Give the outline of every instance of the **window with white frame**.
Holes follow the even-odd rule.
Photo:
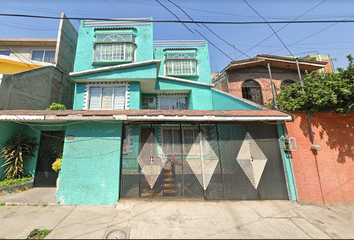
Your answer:
[[[94,62],[99,62],[122,61],[134,61],[135,47],[135,35],[126,33],[126,34],[96,34],[94,53]]]
[[[164,56],[166,57],[165,62],[165,67],[166,75],[197,75],[197,57],[196,53],[168,53]]]
[[[159,99],[159,109],[175,109],[188,110],[188,100],[187,96],[160,96]]]
[[[155,97],[142,97],[142,109],[156,109]]]
[[[31,56],[31,60],[39,61],[43,62],[47,62],[51,63],[54,62],[55,55],[55,51],[53,50],[33,50]]]
[[[91,86],[89,92],[89,102],[88,109],[92,110],[107,109],[125,109],[126,101],[126,86],[108,87],[95,86]]]
[[[181,148],[182,146],[184,156],[185,155],[190,154],[199,154],[196,149],[194,144],[198,134],[197,128],[186,128],[182,129],[182,141],[183,143],[181,147],[181,142],[180,129],[178,128],[163,128],[162,131],[162,144],[163,152],[168,155],[173,155],[171,154],[180,155],[181,153]],[[201,130],[203,134],[205,133],[205,129],[201,129]]]

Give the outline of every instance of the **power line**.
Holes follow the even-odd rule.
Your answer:
[[[189,28],[179,19],[177,15],[176,15],[161,3],[157,0],[156,0],[157,2],[172,14],[176,17],[179,21],[180,22],[192,33],[194,34],[194,32]]]
[[[222,38],[208,27],[203,23],[201,24],[216,36],[223,41],[238,51],[242,54],[249,58],[252,58],[250,57],[238,49],[228,42]],[[170,2],[180,9],[183,13],[185,13],[194,23],[194,20],[180,7],[176,4],[174,3],[170,0],[167,0]],[[200,27],[198,24],[197,25]]]
[[[141,22],[164,23],[184,23],[195,24],[199,23],[210,24],[219,24],[236,25],[259,24],[277,24],[292,23],[296,24],[323,23],[354,23],[354,20],[309,20],[291,21],[287,20],[283,21],[266,21],[268,22],[260,21],[202,21],[170,20],[151,20],[135,19],[131,21],[137,22]],[[76,20],[81,20],[85,19],[90,20],[115,21],[126,21],[126,19],[99,18],[88,18],[66,17],[63,18],[61,17],[43,16],[37,15],[13,14],[0,14],[0,16],[15,17],[37,18],[50,19],[54,19],[61,20],[59,19]]]
[[[323,0],[323,1],[313,7],[293,20],[293,22],[306,14],[326,1],[327,0]],[[250,51],[261,44],[262,43],[267,40],[274,35],[274,33],[270,35],[266,38],[252,47],[246,51],[246,53]],[[292,23],[288,23],[278,30],[275,32],[278,32],[285,28],[286,27],[290,24]]]
[[[283,45],[293,57],[294,57],[290,50],[289,49],[278,35],[277,33],[267,21],[263,16],[259,13],[245,0],[243,1],[255,12],[264,20],[274,33],[281,42]]]

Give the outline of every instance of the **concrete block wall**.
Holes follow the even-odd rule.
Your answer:
[[[312,203],[327,204],[335,203],[339,202],[344,203],[354,203],[354,113],[344,116],[340,114],[330,113],[316,113],[316,117],[311,117],[312,127],[314,134],[315,145],[321,145],[321,150],[315,151],[310,149],[312,144],[308,121],[306,114],[297,112],[295,121],[290,123],[286,123],[286,127],[288,132],[288,136],[296,138],[297,146],[297,151],[291,152],[292,161],[298,193],[299,201]]]

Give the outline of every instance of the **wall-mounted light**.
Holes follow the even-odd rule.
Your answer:
[[[68,140],[73,140],[74,138],[74,136],[72,135],[67,135],[66,138]]]

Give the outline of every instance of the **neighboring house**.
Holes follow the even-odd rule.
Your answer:
[[[207,41],[153,41],[153,25],[148,18],[111,21],[80,20],[80,24],[74,69],[70,75],[75,83],[75,96],[73,110],[59,111],[0,111],[0,131],[4,132],[0,140],[6,139],[19,127],[33,136],[41,137],[41,143],[50,137],[55,140],[65,130],[64,147],[57,200],[63,205],[115,205],[119,198],[160,197],[187,197],[211,199],[297,199],[291,163],[281,140],[284,133],[279,121],[291,121],[292,117],[285,113],[267,109],[260,105],[213,88],[210,69]],[[27,164],[29,173],[35,173],[36,157]]]
[[[48,107],[54,102],[63,104],[68,108],[72,108],[73,101],[74,85],[69,74],[72,70],[75,56],[77,37],[77,32],[68,19],[61,19],[57,39],[39,39],[17,38],[12,39],[6,38],[0,39],[0,109],[3,110],[43,110]],[[63,13],[61,17],[66,17]]]
[[[291,84],[299,81],[299,75],[295,58],[269,55],[257,55],[253,58],[232,62],[222,70],[218,76],[214,76],[213,82],[216,88],[233,95],[244,98],[262,105],[273,102],[273,96],[270,76],[272,77],[273,87],[275,96],[283,89]],[[315,61],[313,59],[320,60],[314,56],[310,55],[297,61],[301,72],[302,80],[305,76],[305,71],[311,72],[315,70],[323,69],[327,72],[331,70],[331,68],[326,66],[332,66],[332,64],[327,64],[329,57],[327,58],[323,55],[321,61]],[[268,69],[268,62],[270,67]]]

